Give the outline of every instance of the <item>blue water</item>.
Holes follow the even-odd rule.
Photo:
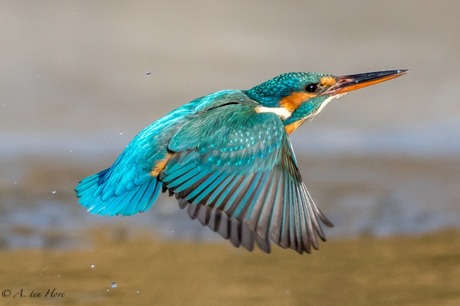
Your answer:
[[[445,122],[400,130],[370,132],[324,129],[318,132],[313,127],[308,132],[308,141],[304,141],[302,134],[293,134],[293,144],[300,162],[301,171],[314,198],[322,209],[335,224],[335,228],[326,230],[328,237],[340,238],[365,234],[379,236],[398,234],[414,234],[460,226],[460,195],[457,190],[460,183],[460,139],[452,134],[460,135],[460,122]],[[109,134],[96,134],[91,137],[80,137],[4,134],[0,138],[11,145],[1,147],[0,152],[2,172],[0,179],[0,245],[4,247],[78,247],[91,245],[91,229],[103,226],[116,239],[124,239],[139,232],[146,232],[169,239],[220,240],[219,236],[189,218],[186,212],[180,210],[175,200],[162,195],[158,203],[148,212],[130,217],[110,218],[90,215],[78,205],[73,193],[73,186],[83,176],[100,170],[108,166],[129,141],[132,135],[117,132]],[[420,169],[405,168],[405,160],[409,165],[412,160],[422,160]],[[45,164],[45,172],[33,170],[37,163]],[[71,171],[65,182],[59,183],[59,176]],[[30,185],[30,176],[40,181],[39,186]],[[344,156],[352,159],[351,163],[341,160]],[[80,174],[76,174],[79,167],[87,169]],[[360,163],[360,156],[367,160]],[[390,159],[403,160],[395,163]]]

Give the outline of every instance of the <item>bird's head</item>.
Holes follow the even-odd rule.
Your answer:
[[[318,73],[309,73],[299,72],[282,74],[276,77],[246,91],[246,94],[261,105],[256,111],[265,112],[273,112],[279,115],[287,129],[289,134],[307,120],[312,118],[322,110],[332,99],[340,97],[350,91],[362,88],[401,76],[407,72],[407,70],[392,70],[390,71],[383,71],[340,76]]]

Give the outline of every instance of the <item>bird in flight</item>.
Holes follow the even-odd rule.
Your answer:
[[[256,244],[263,252],[270,253],[271,242],[283,248],[290,248],[301,254],[319,248],[319,239],[326,240],[321,223],[329,227],[333,226],[313,201],[301,177],[289,135],[320,112],[330,101],[351,91],[392,79],[405,74],[408,70],[392,70],[340,76],[320,73],[285,73],[247,90],[222,90],[196,99],[176,109],[149,125],[136,136],[109,168],[81,180],[75,189],[79,201],[90,213],[108,216],[128,216],[148,210],[157,199],[161,190],[177,197],[180,207],[187,210],[189,216],[229,240],[236,247],[242,246],[251,252]]]

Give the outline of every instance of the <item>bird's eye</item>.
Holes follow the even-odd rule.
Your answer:
[[[306,84],[305,91],[311,93],[317,92],[316,91],[318,87],[319,86],[315,83],[312,83],[307,85]]]

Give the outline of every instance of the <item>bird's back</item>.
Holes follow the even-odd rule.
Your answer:
[[[227,103],[247,101],[248,97],[238,90],[224,90],[194,100],[172,111],[143,129],[128,145],[122,153],[115,161],[111,167],[83,179],[75,189],[82,205],[88,208],[88,211],[102,215],[131,215],[149,209],[156,199],[163,184],[158,180],[157,175],[152,176],[152,172],[157,164],[163,160],[169,153],[168,146],[171,139],[182,126],[200,117],[202,113]]]

